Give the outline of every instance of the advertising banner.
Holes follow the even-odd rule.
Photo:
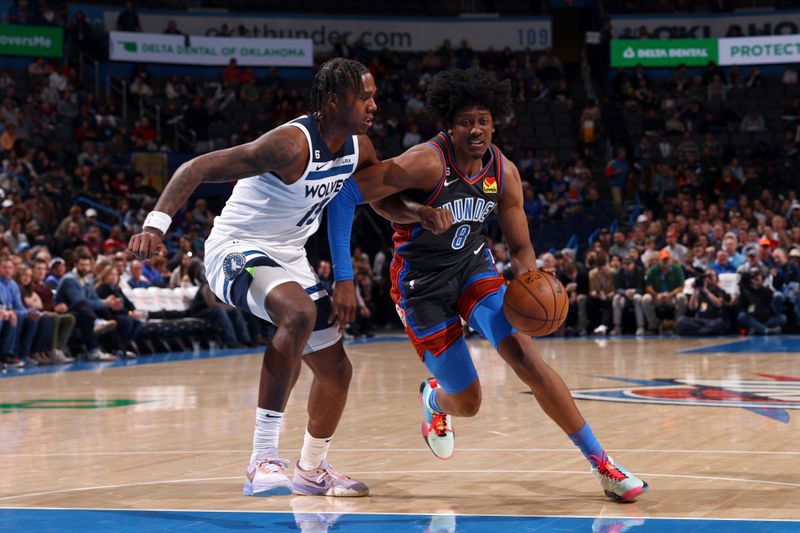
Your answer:
[[[227,65],[231,59],[235,58],[240,66],[274,66],[309,67],[313,65],[313,47],[310,39],[228,38],[200,37],[146,33],[118,32],[109,32],[109,54],[111,60],[150,63],[162,63],[196,65]]]
[[[718,62],[718,39],[663,39],[659,40],[611,40],[611,67],[632,67],[639,65],[646,67],[670,67],[682,64],[689,66],[705,66],[711,61]]]
[[[0,55],[44,57],[63,57],[63,30],[59,28],[36,26],[0,24]]]
[[[800,62],[800,35],[783,35],[779,36],[742,38],[728,38],[719,40],[719,56],[721,65],[750,65],[792,63]]]
[[[462,40],[467,40],[472,49],[479,50],[510,48],[514,50],[534,49],[540,50],[551,46],[551,23],[548,17],[514,18],[496,17],[434,18],[371,17],[336,17],[315,16],[303,17],[236,14],[197,14],[138,11],[143,32],[162,33],[170,20],[174,20],[179,30],[186,35],[214,37],[224,30],[234,33],[242,26],[248,37],[311,39],[315,47],[329,51],[344,35],[351,46],[360,39],[369,50],[422,51],[439,48],[445,39],[449,39],[454,47],[458,47]],[[115,29],[119,10],[107,10],[104,14],[105,27],[111,30]]]
[[[641,27],[645,27],[652,39],[665,39],[670,37],[674,27],[678,38],[720,38],[727,37],[735,26],[739,27],[745,36],[764,35],[784,35],[800,33],[800,11],[776,11],[774,12],[750,12],[739,14],[710,14],[706,15],[694,14],[690,16],[674,15],[659,16],[617,15],[611,17],[613,39],[622,37],[626,28],[630,28],[636,37]]]
[[[684,64],[688,66],[704,66],[711,61],[721,66],[738,65],[758,65],[795,63],[800,62],[800,35],[780,35],[782,36],[706,39],[612,40],[610,44],[611,50],[611,66],[616,68],[641,66],[648,67],[672,67]]]

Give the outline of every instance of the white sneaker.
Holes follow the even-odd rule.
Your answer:
[[[636,329],[635,335],[638,337],[642,337],[646,335],[646,331],[645,328],[641,327],[640,327]]]
[[[91,352],[87,354],[87,361],[99,361],[103,362],[108,361],[114,361],[117,359],[114,355],[104,352],[103,352],[98,349]]]
[[[57,364],[63,364],[75,362],[73,358],[69,357],[61,350],[56,348],[51,351],[50,357],[53,362]]]
[[[604,336],[608,332],[608,328],[606,325],[602,324],[601,325],[594,329],[594,334],[598,335],[602,335]]]
[[[93,331],[97,336],[108,331],[116,327],[117,324],[115,320],[106,320],[97,318],[94,323]]]
[[[254,461],[250,463],[246,471],[245,484],[243,490],[243,495],[261,497],[283,495],[289,495],[292,491],[291,483],[286,473],[289,464],[287,460],[279,458],[276,450],[271,449],[260,452]]]

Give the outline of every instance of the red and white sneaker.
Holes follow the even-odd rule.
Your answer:
[[[592,455],[589,459],[592,464],[592,473],[601,485],[604,490],[605,495],[610,499],[621,502],[631,502],[648,489],[648,484],[635,476],[616,463],[616,462],[604,452],[600,458]]]
[[[454,434],[451,423],[451,417],[445,413],[435,412],[428,407],[428,398],[433,390],[439,386],[435,378],[428,378],[421,383],[420,388],[420,395],[423,411],[423,419],[421,428],[423,438],[428,446],[436,457],[442,459],[447,459],[451,457],[454,451]]]

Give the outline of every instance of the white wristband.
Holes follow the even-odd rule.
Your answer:
[[[142,227],[151,227],[159,230],[162,234],[166,234],[172,222],[172,218],[166,213],[158,211],[151,211],[147,216]]]

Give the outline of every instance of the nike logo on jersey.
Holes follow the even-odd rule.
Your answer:
[[[482,250],[485,244],[486,243],[482,243],[476,250],[474,250],[473,254],[476,255]]]
[[[315,171],[318,171],[322,169],[328,165],[330,164],[328,163],[324,163],[322,164],[318,164],[315,169]]]
[[[444,187],[447,187],[452,184],[460,180],[459,178],[451,180],[446,180],[444,183]]]

